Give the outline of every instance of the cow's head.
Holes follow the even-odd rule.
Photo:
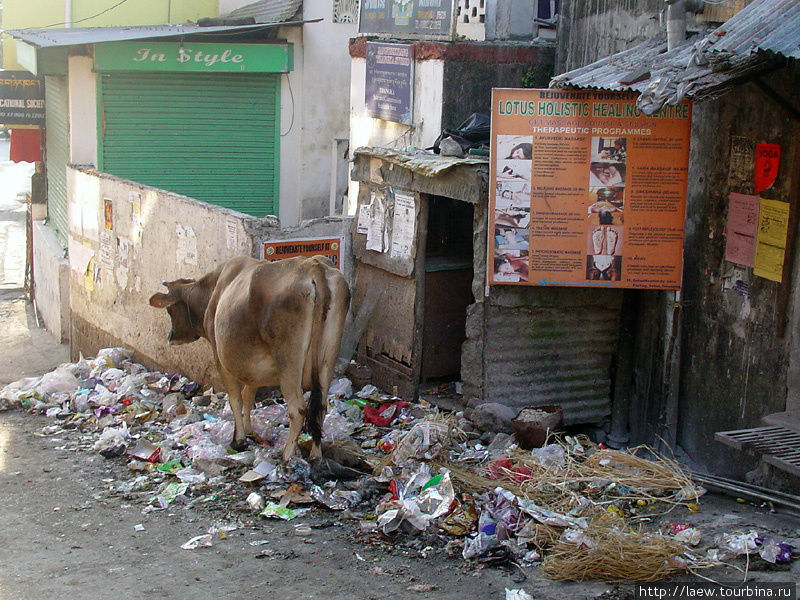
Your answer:
[[[149,300],[150,305],[159,308],[166,308],[171,318],[172,328],[168,336],[168,340],[171,345],[185,344],[195,341],[204,335],[203,320],[206,306],[199,306],[197,302],[192,302],[195,296],[194,289],[195,283],[194,279],[179,279],[171,282],[164,281],[163,284],[167,287],[168,293],[156,293]]]

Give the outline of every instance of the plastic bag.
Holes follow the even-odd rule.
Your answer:
[[[421,421],[413,426],[407,433],[400,438],[392,455],[392,460],[395,465],[404,466],[415,460],[431,460],[440,454],[444,449],[445,444],[449,443],[449,428],[445,424],[429,421]]]
[[[65,392],[72,393],[80,388],[80,384],[77,378],[66,368],[60,368],[44,375],[36,386],[36,390],[41,396],[46,397],[52,394],[60,392]]]
[[[323,441],[331,441],[339,439],[348,439],[353,431],[354,427],[347,419],[338,412],[328,411],[326,414],[323,425]]]
[[[329,388],[328,394],[332,396],[345,397],[345,398],[350,397],[353,393],[352,382],[348,378],[344,377],[332,382]]]
[[[475,537],[466,539],[462,555],[464,559],[478,558],[500,543],[497,534],[497,521],[492,518],[487,511],[483,511],[480,516],[478,524],[478,532]]]
[[[455,129],[444,129],[431,148],[435,154],[439,154],[441,141],[447,137],[451,138],[461,146],[463,152],[467,153],[469,149],[484,146],[488,147],[490,140],[490,117],[479,113],[473,113]]]
[[[540,448],[535,448],[531,450],[531,455],[534,461],[541,466],[547,468],[556,468],[563,467],[564,463],[564,451],[563,447],[557,444],[551,444]]]
[[[127,425],[123,423],[122,427],[118,428],[109,427],[105,428],[100,436],[95,443],[93,447],[95,451],[103,451],[115,447],[125,446],[130,437],[128,432]]]

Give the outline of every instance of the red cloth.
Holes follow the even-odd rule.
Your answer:
[[[399,400],[376,407],[369,404],[365,405],[363,410],[365,423],[371,423],[379,427],[389,427],[391,423],[399,414],[402,409],[410,404],[407,402]]]
[[[14,162],[36,162],[42,160],[40,130],[38,129],[11,129],[10,138],[10,160]]]

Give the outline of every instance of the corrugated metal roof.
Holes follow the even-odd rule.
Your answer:
[[[97,43],[201,34],[236,32],[261,29],[265,27],[281,25],[301,25],[303,21],[297,22],[285,22],[273,24],[261,24],[233,26],[216,26],[202,27],[196,24],[111,27],[45,29],[30,29],[8,30],[4,32],[39,48],[60,47]]]
[[[796,59],[800,58],[800,2],[796,0],[757,0],[738,13],[710,35],[718,37],[708,49],[714,52],[732,52],[738,54],[747,54],[759,51],[765,51]]]
[[[659,36],[632,48],[553,78],[550,86],[556,88],[591,88],[613,90],[630,90],[640,92],[638,106],[649,115],[668,104],[678,104],[686,98],[701,99],[719,96],[745,77],[773,67],[776,63],[776,55],[793,59],[800,59],[800,2],[796,0],[757,0],[721,26],[704,37],[693,38],[683,45],[668,52],[664,36]]]
[[[254,17],[257,23],[277,23],[287,21],[293,19],[302,8],[303,4],[302,0],[260,0],[234,10],[221,17],[228,18],[233,18]]]
[[[356,148],[354,155],[362,155],[374,158],[379,158],[385,161],[405,168],[417,173],[430,177],[436,177],[458,165],[488,165],[489,160],[488,156],[470,155],[462,158],[450,156],[445,156],[420,150],[411,152],[389,148],[379,147],[365,147]]]

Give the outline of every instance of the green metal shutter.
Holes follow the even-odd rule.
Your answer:
[[[279,162],[279,74],[114,73],[101,75],[100,94],[100,136],[99,169],[112,174],[258,217],[277,213]]]
[[[66,246],[68,227],[66,168],[69,158],[68,91],[66,76],[45,76],[46,117],[45,146],[47,185],[47,213],[49,222],[61,243]]]

